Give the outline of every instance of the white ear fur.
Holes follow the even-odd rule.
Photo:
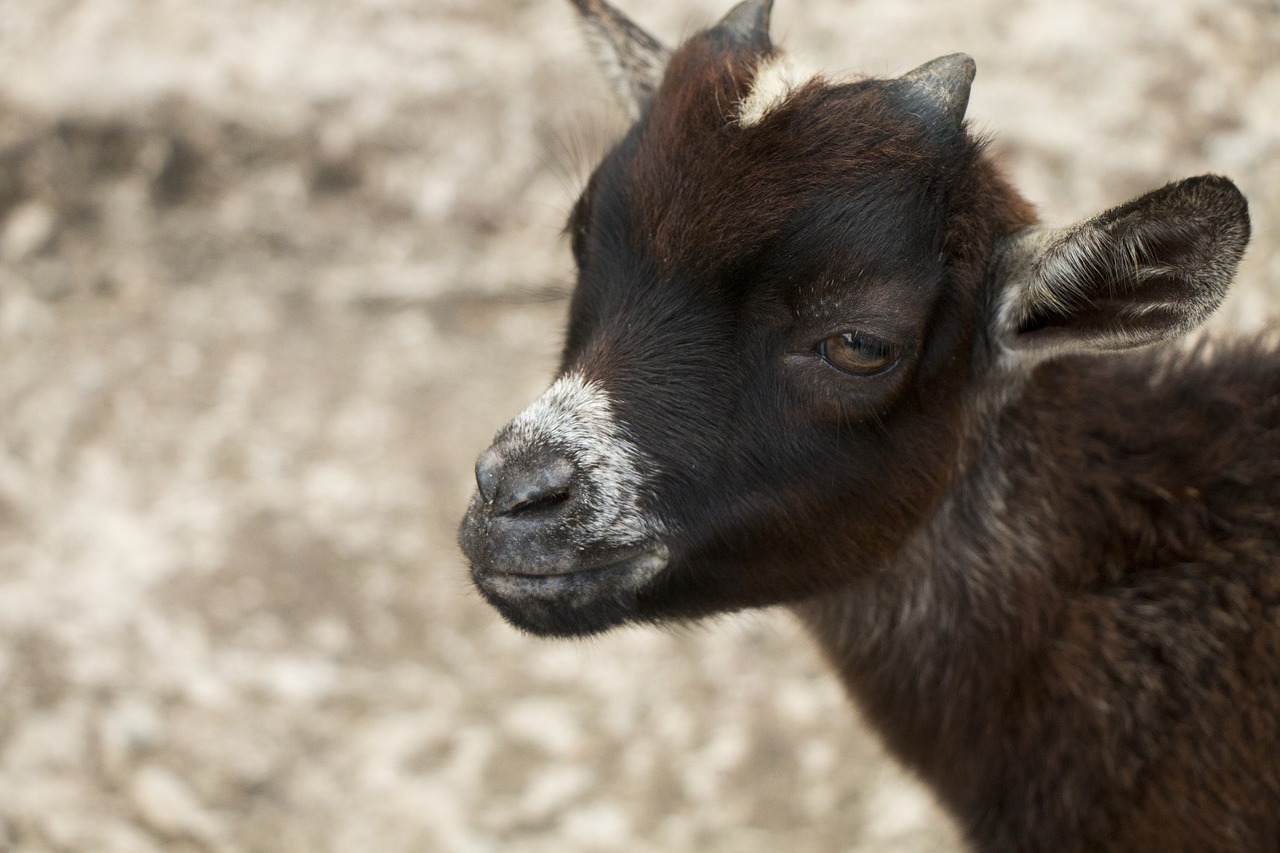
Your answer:
[[[1170,184],[1068,229],[1028,228],[1004,238],[994,251],[990,274],[997,293],[992,319],[992,336],[1002,353],[1030,356],[1036,361],[1066,352],[1105,351],[1131,348],[1176,336],[1202,324],[1222,302],[1250,235],[1246,200],[1229,180],[1214,176],[1202,176]]]
[[[631,120],[638,119],[661,83],[669,56],[665,47],[622,13],[602,0],[571,0],[577,12],[589,47],[597,63]]]

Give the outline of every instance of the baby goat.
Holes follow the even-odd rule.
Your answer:
[[[864,713],[898,757],[926,780],[979,851],[1276,850],[1280,842],[1280,355],[1257,341],[1191,348],[1160,344],[1199,326],[1222,301],[1250,235],[1246,200],[1228,179],[1206,175],[1170,184],[1068,228],[1045,228],[963,123],[975,63],[964,54],[938,58],[897,79],[832,80],[799,74],[768,37],[769,0],[749,0],[671,53],[603,0],[574,0],[596,53],[635,123],[595,170],[568,223],[578,274],[559,379],[501,432],[477,464],[478,490],[460,534],[478,589],[512,624],[541,635],[587,635],[626,622],[680,620],[748,607],[787,604],[804,621]]]

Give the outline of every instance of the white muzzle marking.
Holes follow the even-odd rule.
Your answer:
[[[576,465],[585,481],[584,501],[588,511],[582,525],[575,525],[573,536],[583,544],[602,543],[619,547],[651,540],[661,527],[641,511],[638,499],[644,480],[641,470],[649,468],[638,448],[624,436],[614,415],[607,392],[597,383],[585,380],[579,373],[568,373],[559,378],[548,390],[510,423],[502,435],[503,454],[517,455],[525,448],[541,444],[562,448]]]

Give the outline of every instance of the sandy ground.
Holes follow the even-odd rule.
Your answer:
[[[784,614],[751,614],[674,632],[628,630],[589,642],[550,644],[508,629],[469,589],[453,535],[471,488],[471,461],[498,427],[549,382],[570,270],[559,228],[590,159],[618,129],[618,119],[581,46],[566,4],[552,0],[223,0],[0,0],[0,851],[928,851],[957,849],[954,833],[923,791],[887,759]],[[1280,5],[1256,0],[970,0],[781,0],[774,27],[794,50],[827,69],[894,73],[952,49],[972,53],[980,69],[969,113],[1049,220],[1078,218],[1173,178],[1211,170],[1233,176],[1253,202],[1255,240],[1221,328],[1253,328],[1276,316],[1280,286]],[[719,1],[630,3],[633,14],[669,41],[724,11]]]

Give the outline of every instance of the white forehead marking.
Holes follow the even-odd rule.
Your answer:
[[[763,61],[757,68],[750,92],[739,102],[738,115],[740,125],[748,127],[760,123],[768,113],[783,105],[792,93],[817,76],[812,70],[803,67],[786,54],[776,53]]]
[[[649,539],[659,531],[659,525],[644,516],[638,505],[638,496],[644,480],[641,470],[647,468],[640,450],[623,435],[613,412],[607,392],[597,383],[584,380],[580,374],[570,373],[561,377],[538,399],[512,421],[500,438],[499,444],[503,455],[517,454],[531,445],[542,444],[558,447],[568,453],[588,481],[589,514],[580,528],[586,541],[628,544]]]

